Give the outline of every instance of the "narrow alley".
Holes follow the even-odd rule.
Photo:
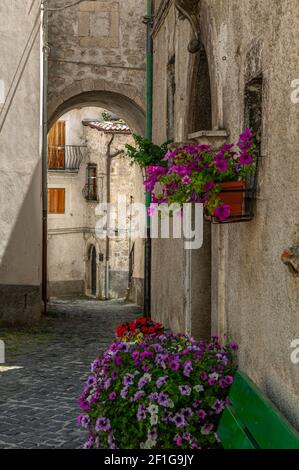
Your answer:
[[[117,301],[101,302],[90,300],[59,300],[49,304],[49,317],[44,321],[48,324],[42,333],[33,335],[30,342],[24,340],[25,348],[21,347],[20,342],[11,333],[8,345],[6,366],[20,366],[20,369],[13,369],[0,374],[1,395],[0,400],[0,449],[16,448],[22,449],[37,448],[49,449],[58,448],[82,448],[85,433],[77,426],[76,418],[80,411],[77,401],[88,374],[90,364],[101,351],[102,353],[114,337],[114,329],[121,321],[133,319],[141,312],[139,307]],[[13,361],[10,360],[10,353],[18,342],[18,350],[13,352]],[[40,336],[43,336],[43,341],[39,343]]]

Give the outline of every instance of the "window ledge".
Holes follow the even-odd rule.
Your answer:
[[[220,146],[224,144],[229,136],[228,132],[224,129],[221,129],[217,130],[202,130],[188,134],[188,139],[191,140],[195,140],[199,145],[204,144],[214,146]]]

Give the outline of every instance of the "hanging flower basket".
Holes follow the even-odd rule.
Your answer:
[[[248,201],[253,199],[253,193],[254,185],[247,187],[247,181],[255,180],[257,165],[256,148],[252,131],[248,128],[239,138],[237,144],[225,144],[217,150],[212,149],[210,145],[185,145],[168,151],[164,157],[161,165],[147,167],[145,185],[146,189],[153,192],[152,201],[158,205],[163,203],[172,204],[203,203],[206,218],[214,223],[224,223],[245,220],[251,220],[252,216],[251,211],[248,211]]]

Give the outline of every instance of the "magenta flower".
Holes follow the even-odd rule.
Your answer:
[[[183,443],[183,440],[181,436],[176,436],[175,438],[175,442],[178,447],[181,447]]]
[[[203,409],[199,409],[197,412],[198,417],[202,420],[204,420],[205,419],[207,415],[205,411]]]
[[[96,422],[95,430],[98,432],[107,432],[111,430],[111,424],[109,419],[104,417],[99,417]]]
[[[224,172],[228,170],[229,168],[228,162],[224,159],[218,159],[216,162],[216,167],[219,172]]]
[[[211,191],[214,188],[215,184],[212,180],[211,180],[207,182],[204,187],[204,191],[207,192]]]
[[[226,204],[221,204],[223,205],[219,205],[215,210],[214,215],[221,221],[223,221],[229,218],[231,213],[231,211],[230,206]]]
[[[116,399],[117,395],[115,391],[114,391],[110,393],[109,396],[109,400],[113,401],[114,400]]]
[[[188,185],[189,184],[191,180],[189,175],[187,175],[182,179],[182,183],[185,185]]]
[[[230,386],[233,382],[234,380],[232,376],[231,375],[227,375],[225,378],[225,381],[228,386]]]
[[[239,163],[243,165],[250,165],[252,164],[254,160],[252,155],[248,153],[244,152],[246,153],[242,153],[239,158]]]
[[[234,351],[238,350],[239,346],[237,342],[233,341],[229,344],[230,349],[232,349]]]

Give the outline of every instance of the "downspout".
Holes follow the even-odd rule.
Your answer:
[[[48,171],[48,148],[47,143],[48,125],[47,106],[48,84],[48,0],[42,0],[43,20],[43,85],[42,108],[42,241],[43,245],[42,250],[42,289],[43,311],[45,316],[47,313],[48,289],[47,260],[47,235],[48,227],[47,229],[48,195],[47,183]]]
[[[105,268],[105,300],[109,300],[110,282],[110,239],[109,235],[110,227],[110,213],[111,191],[111,146],[113,142],[114,138],[114,134],[113,133],[111,139],[109,142],[107,148],[107,152],[106,156],[107,160],[106,165],[106,192],[107,214],[107,225],[106,230],[107,228],[106,239],[106,247]]]
[[[152,111],[153,89],[153,44],[152,35],[153,9],[153,0],[147,0],[147,14],[145,21],[147,28],[146,75],[146,132],[145,136],[147,139],[152,140]],[[151,255],[152,251],[150,229],[150,218],[148,214],[148,209],[151,203],[151,192],[147,191],[146,194],[146,208],[147,212],[146,216],[147,220],[145,246],[144,275],[144,317],[151,317]]]

